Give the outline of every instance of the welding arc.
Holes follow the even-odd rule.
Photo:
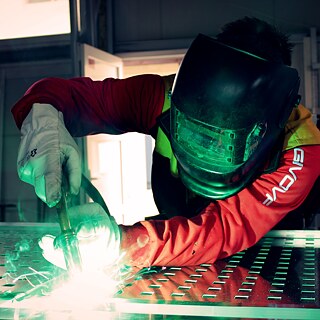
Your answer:
[[[95,202],[101,205],[101,206],[110,217],[110,213],[106,204],[103,198],[99,192],[96,188],[87,177],[83,174],[82,173],[81,186],[85,191],[90,198]]]

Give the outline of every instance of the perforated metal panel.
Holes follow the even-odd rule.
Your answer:
[[[24,293],[34,287],[30,284],[36,285],[47,280],[41,273],[43,273],[46,277],[56,273],[56,269],[43,258],[41,252],[38,242],[42,235],[49,233],[52,234],[58,234],[59,230],[58,226],[50,224],[0,224],[0,307],[1,305],[1,300],[8,300],[20,293]]]
[[[320,319],[319,274],[319,261],[320,231],[272,231],[253,247],[238,253],[227,259],[211,264],[205,264],[193,267],[176,267],[143,269],[134,274],[135,281],[130,280],[107,304],[105,309],[91,310],[90,317],[105,319],[175,319],[208,318],[217,317],[221,318],[288,319]],[[13,306],[8,308],[8,300],[13,298],[16,294],[33,289],[25,278],[13,283],[7,274],[23,274],[32,268],[39,271],[52,271],[52,267],[42,257],[37,245],[37,239],[46,232],[57,233],[59,228],[53,226],[17,225],[7,226],[3,225],[0,230],[0,318],[9,319],[15,311]],[[7,260],[8,252],[20,252],[16,270],[11,270]],[[26,303],[18,315],[26,319],[33,312]],[[63,315],[69,319],[77,319],[72,317],[74,310],[63,310]],[[38,318],[48,319],[47,311],[38,311]],[[27,243],[31,249],[23,251],[23,247]]]

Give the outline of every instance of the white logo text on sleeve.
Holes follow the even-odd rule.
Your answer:
[[[299,148],[295,148],[294,151],[293,149],[294,153],[292,164],[293,165],[289,168],[288,172],[282,179],[277,186],[274,186],[271,191],[271,192],[266,194],[266,198],[263,203],[264,205],[269,206],[269,205],[277,200],[277,194],[282,193],[286,193],[294,183],[297,179],[297,177],[296,172],[301,171],[303,167],[304,159],[304,153],[303,149]]]

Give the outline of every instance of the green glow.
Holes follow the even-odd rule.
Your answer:
[[[100,306],[105,306],[106,302],[109,299],[113,297],[118,290],[119,281],[112,278],[112,272],[107,274],[103,272],[81,272],[80,274],[75,274],[66,281],[65,282],[55,283],[49,292],[47,292],[45,296],[33,296],[27,299],[24,299],[18,295],[12,301],[14,309],[27,308],[34,311],[41,310],[49,311],[56,310],[93,310]]]

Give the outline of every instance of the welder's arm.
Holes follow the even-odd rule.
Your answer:
[[[107,78],[102,81],[94,81],[87,77],[82,77],[69,79],[55,78],[45,78],[40,80],[33,84],[19,100],[15,104],[11,110],[16,124],[19,129],[34,103],[43,103],[50,104],[62,113],[64,118],[64,123],[71,136],[78,137],[99,133],[120,134],[133,131],[148,134],[150,134],[150,130],[156,125],[156,118],[161,114],[164,101],[165,91],[164,79],[160,76],[154,75],[141,75],[125,79],[119,79]]]
[[[108,215],[100,205],[96,203],[88,203],[88,204],[72,207],[68,209],[68,214],[71,226],[74,229],[78,239],[79,249],[81,257],[81,266],[83,271],[88,271],[97,270],[117,263],[121,263],[120,249],[121,231],[113,217]],[[63,235],[55,238],[51,235],[46,235],[38,242],[41,249],[46,260],[61,268],[66,269],[66,266],[63,253]]]
[[[263,175],[245,189],[230,198],[213,202],[199,215],[190,219],[183,217],[175,217],[168,220],[155,220],[143,221],[131,227],[122,226],[122,248],[128,251],[128,257],[131,264],[143,267],[151,265],[168,266],[198,265],[202,263],[212,263],[217,260],[232,255],[253,245],[259,240],[291,211],[296,209],[303,203],[320,174],[320,145],[305,146],[284,152],[279,167],[275,172]],[[149,240],[144,242],[144,246],[138,246],[142,237]]]
[[[77,194],[79,190],[81,181],[81,171],[80,156],[78,148],[74,140],[65,127],[62,113],[49,104],[36,104],[33,105],[31,110],[22,124],[21,131],[21,139],[18,154],[17,164],[18,174],[21,180],[34,186],[37,196],[51,207],[55,206],[59,202],[61,195],[62,167],[64,167],[64,174],[71,194]]]

